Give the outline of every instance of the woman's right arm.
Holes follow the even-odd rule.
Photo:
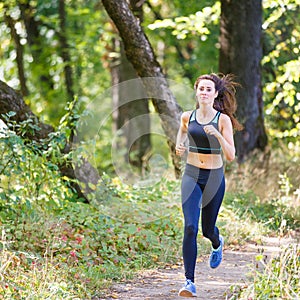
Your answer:
[[[189,112],[183,112],[181,116],[180,128],[179,128],[176,141],[176,154],[180,156],[182,156],[186,150],[187,149],[184,144],[187,138],[188,128],[188,122],[191,114],[190,110]]]

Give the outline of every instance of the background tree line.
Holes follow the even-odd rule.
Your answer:
[[[180,106],[185,99],[176,99],[170,91],[168,105],[157,99],[141,99],[127,103],[121,103],[129,91],[121,89],[119,83],[138,77],[170,78],[192,87],[195,78],[202,73],[216,71],[235,74],[242,87],[238,91],[238,108],[237,115],[246,128],[235,136],[238,156],[240,163],[255,149],[263,150],[267,144],[267,136],[275,142],[283,138],[292,147],[298,147],[299,123],[299,20],[299,0],[281,1],[204,1],[187,5],[177,1],[75,1],[1,1],[1,79],[22,94],[24,101],[43,122],[57,128],[60,119],[65,113],[65,107],[77,97],[79,106],[83,107],[113,84],[117,84],[112,94],[115,111],[112,117],[112,130],[118,130],[128,121],[139,115],[145,116],[141,123],[132,125],[136,128],[147,127],[142,130],[150,133],[150,119],[146,119],[152,104],[159,115],[170,117],[161,120],[167,139],[175,170],[179,174],[179,163],[174,154],[174,138],[179,124]],[[130,148],[129,159],[131,164],[141,168],[153,145],[150,134],[146,134],[133,141],[130,135],[133,130],[128,128],[123,133]],[[13,110],[13,102],[11,106],[2,104],[1,114]],[[106,143],[99,141],[99,151],[105,155]],[[109,165],[99,162],[98,168],[104,170],[112,169]],[[169,90],[168,83],[164,82],[161,93]],[[7,89],[2,88],[3,96]]]

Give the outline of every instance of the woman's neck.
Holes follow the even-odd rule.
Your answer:
[[[203,105],[199,107],[198,110],[200,115],[204,117],[208,116],[212,116],[211,115],[216,113],[216,110],[211,106],[207,106]]]

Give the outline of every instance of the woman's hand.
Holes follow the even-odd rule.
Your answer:
[[[209,134],[214,136],[218,139],[220,139],[221,135],[221,133],[212,125],[208,125],[203,127],[206,134]]]
[[[220,131],[217,130],[214,126],[210,125],[204,126],[204,131],[208,134],[215,136],[218,140],[222,148],[225,158],[229,161],[233,161],[235,157],[235,149],[233,135],[233,130],[231,121],[229,117],[230,116],[224,115],[226,114],[221,114],[220,119]]]
[[[183,155],[187,149],[184,145],[185,141],[187,140],[188,124],[190,116],[192,112],[193,111],[190,111],[182,113],[181,117],[180,128],[179,128],[176,140],[176,144],[175,151],[176,155],[183,156]]]
[[[183,145],[185,144],[180,143],[178,146],[177,144],[175,148],[176,152],[176,155],[183,156],[183,155],[185,152],[187,148]]]

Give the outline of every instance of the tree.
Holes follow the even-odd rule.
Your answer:
[[[28,122],[30,119],[30,130],[26,130],[25,132],[15,132],[20,135],[25,139],[32,141],[36,141],[40,147],[47,147],[47,140],[51,139],[50,135],[54,132],[54,128],[50,125],[41,122],[38,118],[23,101],[22,96],[15,91],[2,81],[0,81],[0,117],[5,123],[7,121],[4,116],[10,112],[14,112],[16,114],[10,118],[18,124],[20,124],[25,121]],[[87,184],[91,183],[96,185],[100,179],[98,173],[88,161],[84,160],[73,166],[70,162],[65,161],[58,166],[63,177],[64,175],[71,179],[76,179],[76,182],[71,184],[76,191],[78,196],[87,200],[86,195],[92,191]],[[72,148],[68,141],[65,139],[65,147],[61,149],[62,153],[68,153]],[[83,188],[77,184],[77,179],[85,185]]]
[[[53,79],[50,74],[49,66],[45,61],[45,54],[43,50],[44,47],[43,40],[40,33],[40,26],[42,25],[41,21],[37,21],[35,17],[35,10],[36,8],[32,6],[32,1],[28,0],[18,1],[19,8],[21,12],[21,17],[24,23],[26,29],[28,45],[29,45],[33,59],[35,63],[35,67],[38,67],[39,76],[40,82],[41,94],[46,95],[48,91],[53,89],[54,85]]]
[[[237,76],[237,80],[241,83],[242,87],[237,92],[238,105],[237,116],[244,126],[244,130],[237,133],[235,138],[238,158],[240,162],[244,160],[249,153],[256,148],[263,150],[267,144],[267,137],[264,126],[263,101],[262,97],[261,74],[262,44],[262,0],[245,1],[235,0],[228,1],[222,0],[221,5],[220,36],[220,43],[219,70],[223,73],[232,73]]]
[[[153,95],[153,90],[158,97],[152,98],[152,102],[161,119],[162,127],[168,139],[167,141],[169,146],[175,170],[175,173],[178,177],[180,173],[180,159],[175,154],[175,144],[177,132],[179,127],[181,110],[176,101],[174,96],[170,90],[166,79],[161,67],[157,61],[153,50],[150,43],[142,29],[139,22],[130,9],[126,1],[122,0],[102,0],[104,7],[116,26],[124,44],[124,47],[127,58],[131,62],[137,73],[142,78],[153,78],[153,80],[147,80],[147,84],[145,85],[145,89],[149,95]]]
[[[27,96],[29,92],[28,89],[26,82],[26,79],[24,67],[24,48],[22,44],[21,43],[21,39],[17,32],[16,27],[16,21],[10,16],[8,4],[4,3],[4,19],[7,25],[10,29],[11,36],[15,44],[16,52],[16,59],[18,71],[18,75],[20,82],[20,89],[23,96]]]
[[[63,60],[64,64],[64,69],[65,83],[68,96],[70,98],[70,102],[74,97],[73,84],[73,80],[71,64],[71,60],[69,51],[69,47],[67,39],[66,24],[66,20],[65,1],[63,0],[59,0],[59,16],[60,26],[59,39],[61,47],[61,56]]]
[[[110,63],[113,88],[113,93],[112,97],[114,113],[113,114],[114,123],[113,125],[114,131],[122,129],[122,135],[126,140],[126,147],[128,150],[126,159],[131,165],[136,166],[140,171],[145,166],[144,160],[151,148],[149,106],[148,99],[132,99],[135,101],[126,101],[130,96],[131,92],[126,85],[120,85],[120,83],[129,80],[134,79],[138,77],[134,68],[126,56],[123,43],[117,33],[116,36],[113,40],[114,50],[118,54],[111,64]],[[139,0],[131,0],[132,11],[141,22],[143,18],[143,10]]]

